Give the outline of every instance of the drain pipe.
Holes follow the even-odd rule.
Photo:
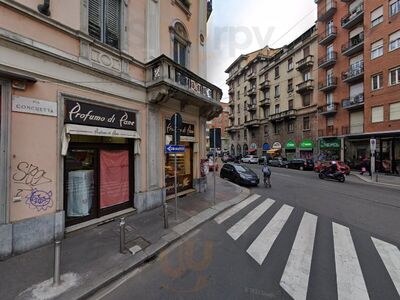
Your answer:
[[[50,4],[50,0],[44,0],[44,3],[43,4],[39,4],[37,8],[40,13],[47,16],[50,16],[50,9],[49,11]]]

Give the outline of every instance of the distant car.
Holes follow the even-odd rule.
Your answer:
[[[223,160],[221,161],[225,163],[229,162],[233,162],[235,161],[235,157],[231,155],[224,155],[221,160]]]
[[[340,172],[346,175],[349,175],[350,173],[350,167],[342,161],[336,161],[336,163]],[[315,172],[319,172],[324,168],[329,167],[332,162],[333,161],[319,161],[319,162],[315,164],[314,169]]]
[[[250,161],[253,157],[253,155],[248,155],[244,156],[242,159],[241,157],[241,162],[246,163],[250,163]]]
[[[277,167],[285,167],[287,165],[287,161],[281,158],[273,158],[275,159],[271,159],[268,161],[268,165],[270,166]]]
[[[288,164],[286,165],[286,169],[287,168],[302,170],[314,170],[314,163],[312,160],[308,159],[302,159],[299,158],[288,161]]]
[[[267,157],[268,156],[260,156],[258,160],[258,164],[262,165],[263,164],[268,160]]]
[[[215,168],[215,171],[219,171],[219,166],[218,162],[215,162],[214,164],[214,160],[211,158],[210,158],[208,163],[209,169],[209,171],[214,171]]]
[[[253,156],[249,159],[249,163],[252,164],[257,164],[259,159],[258,158],[257,156]]]
[[[256,173],[246,166],[245,166],[238,164],[234,164],[228,163],[223,165],[221,169],[220,176],[221,178],[225,178],[240,185],[250,185],[257,186],[259,183],[259,178]]]

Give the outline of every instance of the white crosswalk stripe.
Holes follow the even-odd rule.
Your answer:
[[[231,217],[232,216],[256,200],[260,197],[260,195],[254,194],[234,206],[221,214],[214,219],[218,224],[220,224]]]
[[[393,245],[375,238],[371,238],[379,254],[382,259],[385,266],[395,286],[400,297],[400,252],[397,247]]]
[[[261,265],[268,254],[271,248],[290,215],[292,213],[293,207],[284,204],[281,208],[263,230],[259,235],[253,242],[247,250],[247,252],[257,263]]]
[[[349,228],[333,222],[334,247],[336,270],[338,300],[367,300],[369,297],[363,276]]]
[[[306,299],[313,251],[315,235],[317,223],[317,216],[310,214],[306,212],[303,217],[297,232],[297,234],[282,277],[280,283],[282,287],[292,298],[297,300]]]
[[[275,201],[271,199],[266,199],[259,205],[250,212],[243,218],[229,229],[227,232],[234,240],[237,240],[254,222],[258,219],[272,206]]]

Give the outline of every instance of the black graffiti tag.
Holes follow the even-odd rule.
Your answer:
[[[13,175],[12,180],[17,184],[24,185],[24,187],[19,188],[15,196],[20,197],[24,191],[30,191],[34,188],[41,185],[50,183],[53,181],[46,176],[47,172],[35,165],[27,162],[20,162],[17,166],[16,171]]]

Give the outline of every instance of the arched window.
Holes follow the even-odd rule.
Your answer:
[[[248,155],[248,145],[246,144],[244,144],[243,149],[243,155]]]
[[[237,155],[240,155],[241,153],[241,147],[238,143],[237,148]]]
[[[235,155],[235,148],[233,144],[231,146],[231,153],[229,154],[234,155]]]
[[[172,45],[173,53],[173,60],[183,66],[188,67],[188,59],[190,43],[189,38],[187,31],[182,23],[177,20],[174,25],[170,27]]]

